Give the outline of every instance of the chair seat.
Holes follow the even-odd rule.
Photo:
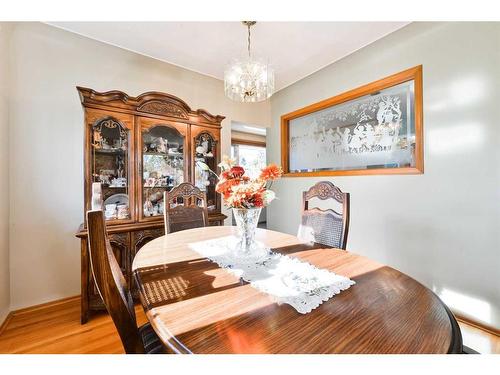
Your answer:
[[[143,342],[146,354],[161,354],[165,353],[164,347],[161,341],[152,327],[150,323],[147,323],[139,327],[139,333]]]

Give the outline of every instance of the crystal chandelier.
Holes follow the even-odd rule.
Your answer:
[[[265,100],[273,94],[274,90],[274,72],[264,60],[252,58],[251,53],[251,26],[255,25],[257,21],[244,21],[242,22],[248,29],[248,58],[240,59],[234,59],[225,70],[224,75],[224,81],[225,95],[232,100],[243,102],[257,102]]]

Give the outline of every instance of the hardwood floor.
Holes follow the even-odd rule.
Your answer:
[[[462,334],[463,344],[467,346],[482,354],[500,354],[500,336],[494,334],[478,328],[458,319],[458,322],[461,329]]]
[[[111,320],[107,314],[93,315],[91,320],[85,325],[80,325],[80,299],[77,297],[63,302],[55,306],[41,307],[34,311],[23,311],[14,313],[0,336],[0,353],[4,353],[81,354],[89,353],[100,354],[107,353],[112,354],[124,352],[119,336]],[[142,325],[147,321],[141,306],[136,306],[137,324]]]
[[[124,353],[119,337],[111,320],[107,314],[93,315],[92,319],[85,325],[80,325],[80,301],[79,296],[50,305],[18,311],[13,314],[0,335],[0,353],[63,354],[83,354],[87,353],[100,354],[111,354]],[[481,330],[466,323],[459,321],[463,336],[464,344],[481,353],[493,353],[500,354],[500,337]],[[136,306],[137,321],[141,325],[147,321],[141,306]]]

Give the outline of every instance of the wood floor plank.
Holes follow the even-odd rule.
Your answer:
[[[458,322],[462,333],[463,343],[470,348],[482,354],[500,354],[500,336],[486,331],[477,327],[471,325],[459,319]]]
[[[113,323],[109,316],[105,313],[93,316],[91,320],[85,325],[80,325],[80,299],[71,299],[57,304],[38,308],[31,311],[23,311],[13,314],[0,337],[0,353],[62,354],[120,354],[124,352],[120,339]],[[136,313],[139,326],[147,322],[141,306],[136,306]]]

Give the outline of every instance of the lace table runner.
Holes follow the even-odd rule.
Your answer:
[[[191,248],[202,256],[211,260],[237,277],[242,279],[258,290],[267,294],[278,304],[286,303],[290,305],[300,313],[305,314],[310,312],[324,302],[355,284],[355,282],[346,277],[338,275],[325,269],[321,269],[301,260],[274,252],[260,244],[261,250],[257,256],[242,256],[234,251],[237,240],[236,236],[230,236],[191,244]]]

